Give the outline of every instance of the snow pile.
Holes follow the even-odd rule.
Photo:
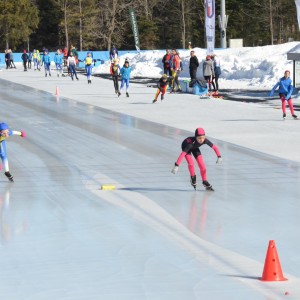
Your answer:
[[[287,52],[300,52],[300,42],[291,42],[286,44],[270,46],[256,47],[231,48],[225,49],[216,49],[215,54],[219,57],[221,62],[222,74],[220,78],[220,86],[225,89],[239,88],[242,89],[270,89],[283,74],[286,69],[291,70],[291,77],[293,77],[293,66],[292,61],[287,61]],[[132,77],[150,77],[157,78],[161,76],[163,72],[161,60],[166,50],[143,51],[139,54],[129,53],[120,57],[120,66],[122,66],[126,58],[128,58],[132,67]],[[189,66],[190,50],[178,50],[183,63],[183,70],[180,75],[180,78],[189,78]],[[197,75],[200,79],[202,76],[202,63],[206,56],[206,49],[194,48],[197,57],[198,57],[200,64]],[[95,68],[94,73],[109,73],[110,61],[106,61],[105,63]]]

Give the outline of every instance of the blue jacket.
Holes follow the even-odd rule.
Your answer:
[[[289,78],[282,77],[279,81],[275,84],[270,93],[270,96],[273,96],[274,93],[277,88],[278,87],[279,87],[278,92],[278,94],[282,94],[286,96],[286,100],[290,99],[291,96],[293,91],[292,80]]]
[[[6,157],[6,141],[4,140],[8,139],[1,136],[0,137],[0,157],[2,158]],[[13,134],[12,130],[10,130],[9,128],[8,136],[14,135]]]
[[[51,62],[51,60],[49,54],[45,54],[47,55],[43,55],[43,61],[42,59],[43,63],[48,64],[52,63]]]
[[[130,79],[130,74],[132,70],[133,69],[129,66],[130,67],[123,67],[121,68],[120,73],[122,76],[122,78],[126,79]]]
[[[55,64],[62,64],[63,60],[62,61],[62,56],[63,55],[59,54],[56,53],[54,57],[54,60]]]

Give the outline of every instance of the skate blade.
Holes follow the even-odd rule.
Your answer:
[[[206,187],[206,189],[205,187],[206,191],[213,191],[215,190],[211,187]]]

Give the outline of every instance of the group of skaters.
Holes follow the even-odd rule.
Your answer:
[[[120,67],[120,63],[118,55],[118,51],[114,45],[113,45],[111,49],[110,50],[110,59],[111,63],[110,68],[110,73],[112,77],[114,89],[115,93],[119,96],[118,97],[123,93],[121,93],[124,87],[125,85],[126,87],[126,97],[129,97],[129,85],[131,74],[132,68],[130,65],[128,58],[125,58],[125,61],[122,67]],[[119,78],[121,78],[121,86],[119,86]]]
[[[23,50],[21,57],[23,64],[24,72],[32,68],[32,63],[34,71],[41,71],[42,67],[44,66],[45,77],[51,77],[51,63],[54,62],[56,71],[57,77],[64,76],[70,76],[73,81],[75,77],[77,81],[79,80],[76,69],[79,61],[78,58],[78,53],[75,47],[72,44],[69,50],[66,46],[64,49],[58,49],[55,53],[53,57],[51,57],[48,49],[44,47],[41,51],[35,49],[31,52],[29,51]],[[87,80],[88,84],[91,84],[92,68],[94,62],[92,52],[88,51],[84,60],[85,67]],[[6,69],[10,68],[13,63],[14,68],[15,68],[12,57],[13,57],[11,50],[6,50],[5,53]],[[66,70],[66,74],[64,74],[64,67]]]

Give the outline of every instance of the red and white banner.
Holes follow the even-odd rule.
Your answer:
[[[206,0],[206,10],[205,8],[206,13],[205,24],[206,30],[207,50],[207,54],[213,54],[214,50],[215,42],[215,0]],[[300,0],[295,0],[298,1]]]
[[[299,29],[300,31],[300,0],[295,0],[296,7],[297,11],[297,16]]]

